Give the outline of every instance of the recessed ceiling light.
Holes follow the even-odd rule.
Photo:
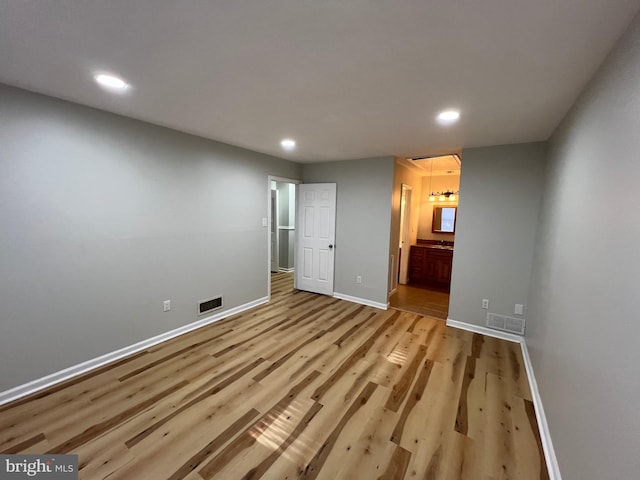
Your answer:
[[[450,125],[458,121],[460,117],[460,112],[456,110],[444,110],[438,114],[437,119],[438,123],[442,125]]]
[[[290,139],[283,139],[280,143],[283,149],[289,151],[295,149],[296,143],[294,140]]]
[[[97,74],[93,77],[97,83],[102,86],[114,90],[126,90],[129,86],[125,81],[118,77],[112,75],[106,74]]]

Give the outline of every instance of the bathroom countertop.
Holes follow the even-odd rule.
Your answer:
[[[453,251],[453,246],[444,245],[432,244],[416,244],[411,246],[416,247],[433,249],[442,250]]]

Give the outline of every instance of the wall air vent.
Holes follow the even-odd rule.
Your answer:
[[[214,310],[221,308],[223,304],[222,300],[222,296],[219,296],[212,299],[206,300],[199,302],[198,311],[199,316],[206,314]]]
[[[525,329],[525,319],[505,316],[492,313],[487,313],[487,326],[491,328],[521,335],[524,335]]]

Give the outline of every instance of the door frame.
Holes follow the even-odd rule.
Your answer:
[[[268,231],[267,238],[267,295],[270,301],[271,297],[271,243],[272,227],[271,198],[271,187],[272,181],[287,183],[296,185],[302,183],[302,180],[271,175],[267,175],[267,226]],[[294,257],[294,271],[296,266]],[[276,229],[276,234],[278,234],[277,227]]]
[[[403,285],[407,284],[409,279],[409,251],[405,247],[410,246],[410,242],[411,228],[410,229],[412,208],[411,207],[413,195],[413,187],[402,183],[401,188],[400,215],[400,222],[399,243],[397,255],[401,258],[398,264],[397,283]]]
[[[271,259],[270,264],[271,272],[274,273],[274,262],[276,265],[276,271],[278,271],[279,259],[280,237],[278,229],[279,222],[279,191],[276,189],[271,191],[271,221],[269,221],[269,234],[271,242]],[[274,223],[274,210],[275,212],[275,226]],[[275,239],[273,238],[275,232]]]

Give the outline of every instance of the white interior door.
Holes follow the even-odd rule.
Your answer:
[[[297,289],[329,295],[333,295],[334,275],[336,198],[336,183],[323,183],[321,184],[301,184],[297,186],[296,203],[296,224],[297,232],[294,282]]]

